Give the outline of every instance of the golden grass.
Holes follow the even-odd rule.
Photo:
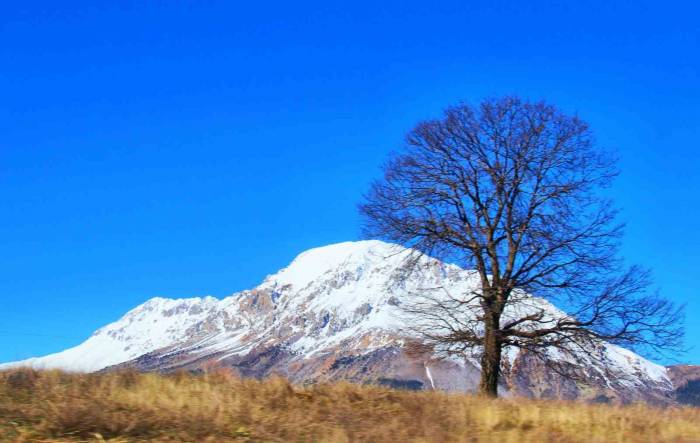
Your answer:
[[[430,392],[412,392],[343,383],[327,384],[304,388],[293,386],[283,379],[276,378],[260,381],[239,379],[223,369],[202,375],[176,374],[170,375],[123,373],[74,375],[53,371],[18,370],[0,373],[0,442],[146,441],[167,442],[468,442],[681,442],[700,441],[700,409],[690,408],[657,409],[642,405],[628,406],[590,405],[574,402],[519,400],[488,400],[472,396]]]

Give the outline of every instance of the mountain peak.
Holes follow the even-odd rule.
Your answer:
[[[267,278],[266,283],[273,282],[281,286],[289,284],[297,288],[304,287],[326,273],[343,267],[354,268],[360,266],[385,265],[389,262],[397,263],[404,259],[407,249],[399,245],[388,243],[378,240],[364,240],[360,241],[348,241],[310,249],[301,253],[285,268]]]

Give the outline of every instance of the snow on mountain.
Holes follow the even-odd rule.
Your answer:
[[[212,297],[183,299],[179,300],[156,297],[128,312],[121,319],[98,330],[82,344],[61,352],[37,358],[32,358],[19,362],[0,365],[0,369],[16,366],[29,366],[39,369],[61,369],[82,372],[90,372],[127,361],[149,352],[185,339],[185,332],[192,326],[203,320],[220,302]]]
[[[412,294],[432,288],[461,293],[477,286],[478,282],[475,273],[424,256],[419,259],[420,272],[407,272],[405,259],[411,251],[399,246],[373,240],[335,244],[309,250],[296,257],[289,266],[268,277],[255,289],[240,292],[220,300],[212,297],[181,299],[154,298],[130,311],[119,320],[100,329],[82,344],[59,353],[2,365],[0,369],[19,366],[89,372],[125,364],[148,370],[155,369],[195,368],[214,362],[239,369],[242,373],[257,376],[277,372],[299,381],[345,378],[356,380],[388,380],[392,383],[451,389],[469,389],[478,370],[473,361],[442,362],[414,361],[402,354],[404,317],[398,305]],[[589,358],[586,370],[606,388],[622,390],[632,387],[639,389],[650,386],[659,391],[670,389],[671,384],[664,368],[618,346],[603,343],[601,351],[612,367],[625,376],[614,381]],[[516,389],[518,384],[529,383],[533,376],[526,371],[542,371],[516,351],[508,350],[509,366],[525,368],[509,375],[509,389]],[[545,300],[531,297],[526,309],[541,308],[554,318],[565,314]],[[562,382],[540,395],[576,396],[579,388]]]

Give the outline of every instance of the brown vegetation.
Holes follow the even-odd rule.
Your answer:
[[[434,392],[414,392],[342,383],[297,387],[279,378],[260,381],[238,378],[223,369],[198,376],[184,373],[170,375],[142,374],[132,372],[82,375],[20,370],[0,373],[0,440],[19,442],[133,441],[214,442],[238,441],[259,442],[346,442],[361,441],[384,442],[513,442],[700,441],[700,410],[693,408],[654,409],[643,405],[628,406],[592,405],[570,402],[494,399]]]

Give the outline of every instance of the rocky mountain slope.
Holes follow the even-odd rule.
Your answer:
[[[74,371],[95,371],[123,367],[133,367],[143,370],[201,369],[215,364],[233,368],[245,376],[261,377],[276,373],[301,383],[342,379],[418,389],[474,390],[478,382],[478,362],[470,358],[436,359],[430,355],[418,356],[404,352],[406,318],[399,306],[412,294],[440,287],[454,293],[467,291],[478,283],[473,273],[428,257],[421,257],[418,272],[408,272],[405,259],[409,251],[380,241],[362,241],[341,243],[307,251],[298,256],[288,267],[268,277],[257,287],[219,300],[212,297],[181,299],[154,298],[130,311],[119,320],[98,330],[83,344],[59,353],[0,366],[6,368],[20,365],[38,368],[59,368]],[[596,350],[597,358],[577,356],[586,382],[575,382],[557,375],[537,360],[516,350],[510,350],[504,363],[503,393],[539,397],[639,400],[672,402],[674,387],[666,369],[618,346],[601,342]],[[566,315],[545,300],[531,297],[527,306],[545,309],[551,316]]]
[[[674,397],[679,403],[700,406],[700,366],[692,365],[675,365],[667,367],[668,375],[674,386]]]

